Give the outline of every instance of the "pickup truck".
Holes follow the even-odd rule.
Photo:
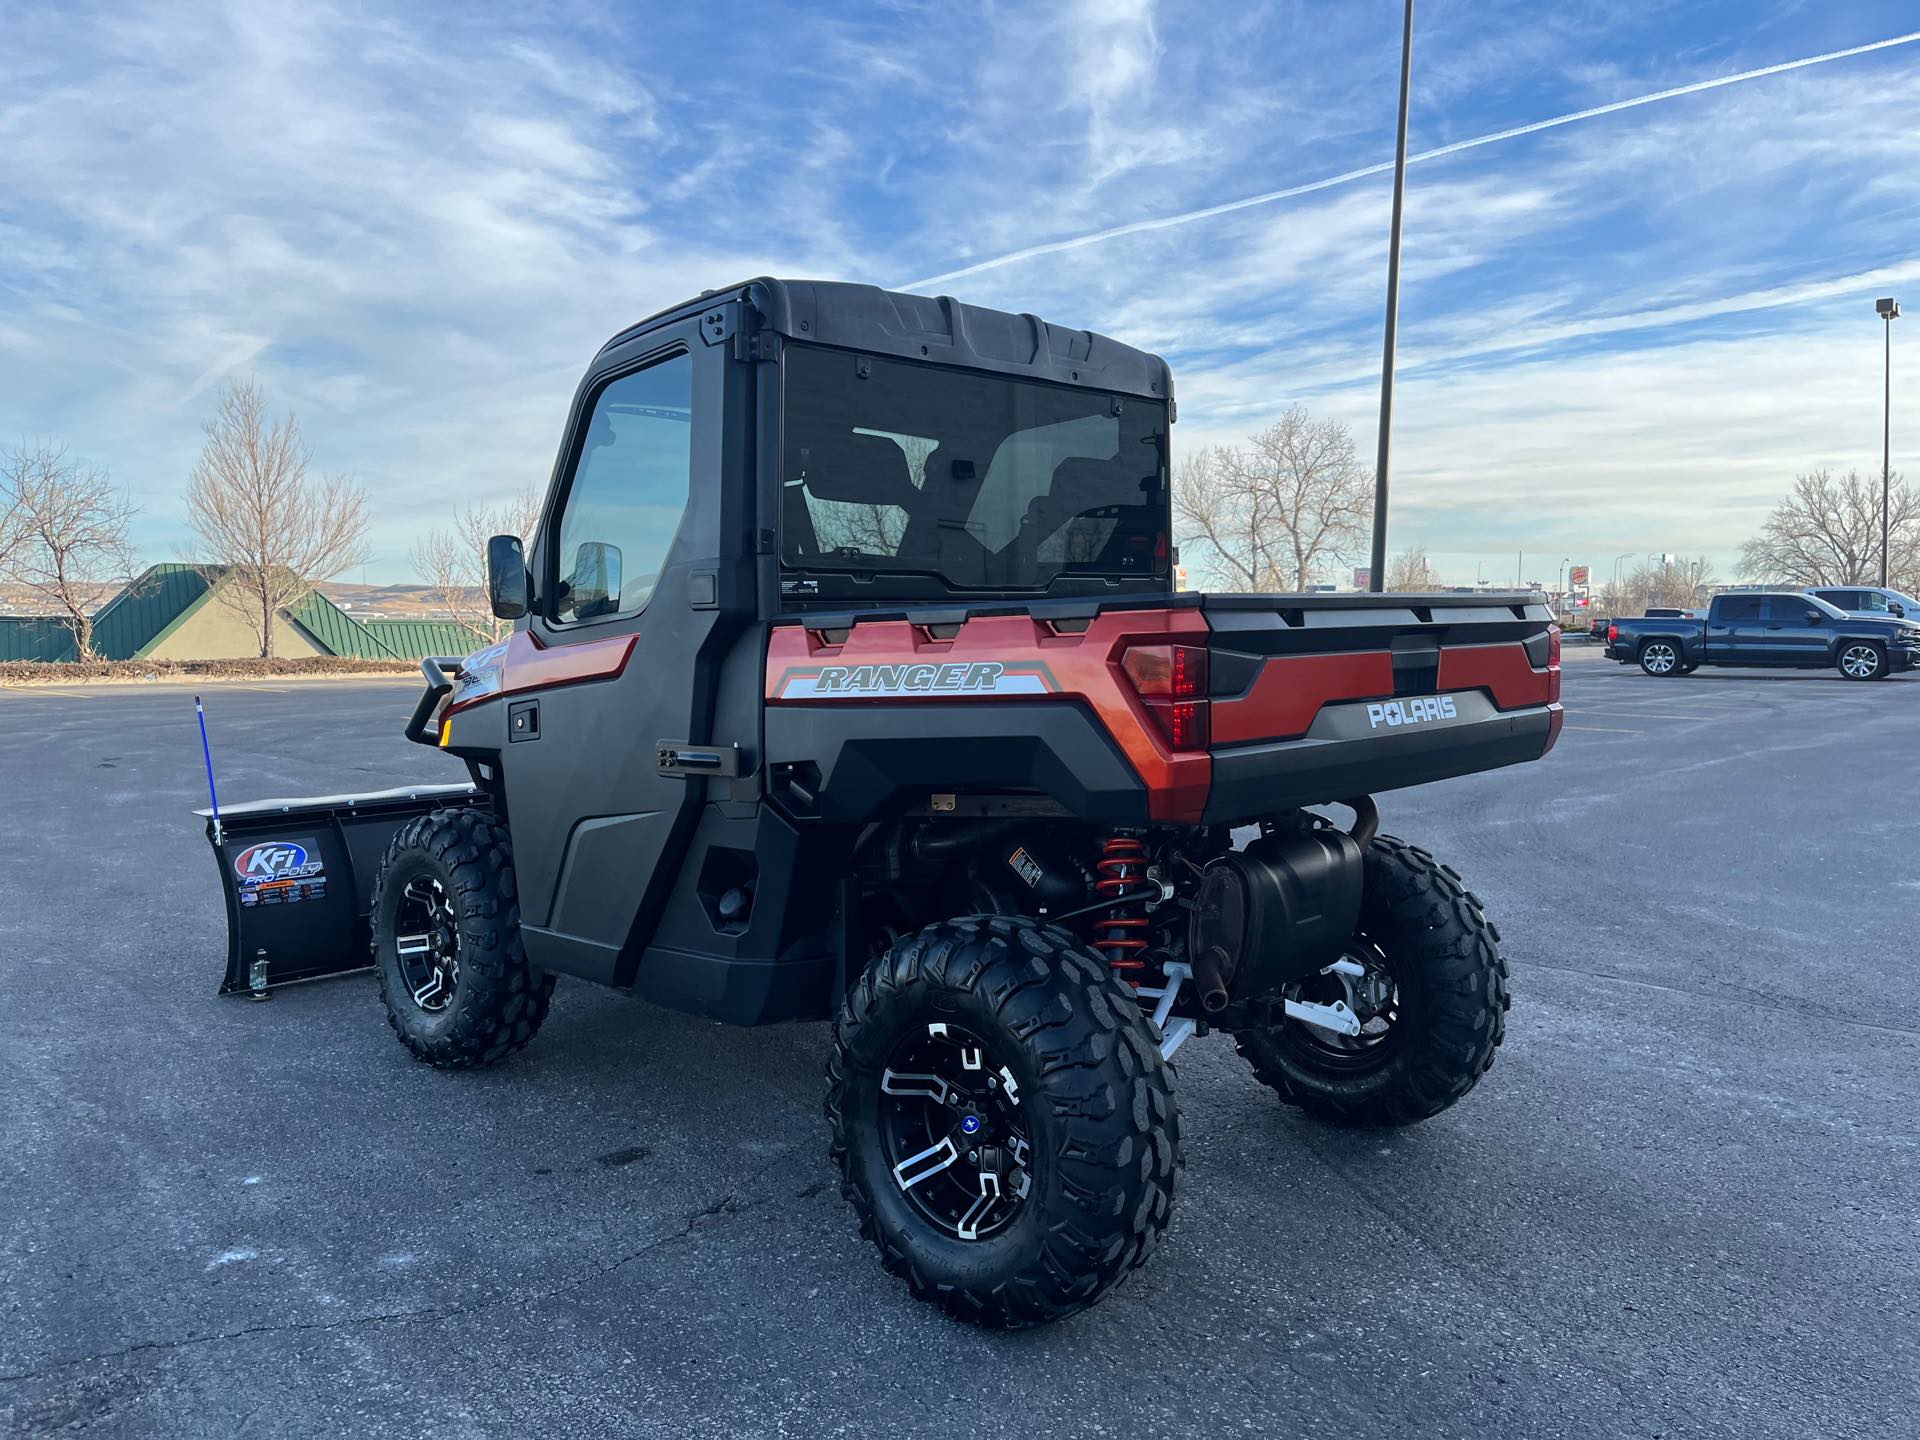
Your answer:
[[[1920,652],[1920,623],[1893,618],[1852,615],[1813,595],[1791,592],[1743,592],[1715,596],[1704,619],[1667,616],[1612,620],[1607,627],[1607,657],[1623,664],[1638,663],[1646,674],[1660,677],[1690,673],[1702,665],[1807,669],[1833,667],[1845,680],[1874,680],[1913,667]]]

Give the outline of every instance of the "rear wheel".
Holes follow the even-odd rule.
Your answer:
[[[1849,680],[1863,681],[1881,678],[1887,673],[1886,656],[1877,645],[1867,642],[1853,642],[1843,646],[1836,661],[1837,668],[1842,677]]]
[[[1239,1032],[1235,1041],[1257,1076],[1284,1100],[1328,1121],[1361,1126],[1398,1126],[1429,1118],[1463,1099],[1491,1066],[1511,1001],[1497,931],[1455,873],[1424,850],[1383,835],[1367,846],[1361,917],[1346,959],[1355,963],[1308,977],[1289,998],[1347,1005],[1363,1023],[1359,1036],[1338,1035],[1295,1021]]]
[[[975,917],[937,924],[898,941],[868,968],[840,1008],[828,1070],[827,1112],[842,1189],[888,1270],[955,1318],[996,1327],[1024,1327],[1063,1317],[1094,1303],[1152,1251],[1167,1223],[1180,1162],[1179,1120],[1156,1038],[1137,1000],[1067,931],[1014,917]]]
[[[1684,673],[1677,648],[1673,643],[1662,640],[1654,640],[1646,643],[1640,651],[1639,662],[1644,672],[1650,675],[1663,677],[1678,673]]]
[[[515,879],[506,829],[484,810],[442,809],[410,821],[393,836],[376,878],[370,911],[374,966],[390,1025],[415,1057],[442,1068],[490,1066],[530,1041],[547,1015],[554,980],[530,966],[522,946]]]

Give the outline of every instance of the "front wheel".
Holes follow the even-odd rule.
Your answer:
[[[1868,642],[1855,642],[1843,646],[1836,662],[1838,671],[1844,679],[1858,681],[1866,681],[1883,677],[1887,672],[1885,656],[1878,646]]]
[[[862,975],[840,1009],[829,1060],[826,1108],[842,1190],[889,1271],[957,1319],[1014,1329],[1058,1319],[1094,1303],[1148,1256],[1167,1224],[1181,1159],[1178,1115],[1155,1034],[1137,1000],[1069,932],[1023,919],[980,916],[939,923],[899,940]]]
[[[1324,1003],[1344,1002],[1363,1023],[1359,1036],[1338,1035],[1294,1021],[1239,1032],[1235,1041],[1258,1079],[1290,1103],[1323,1120],[1358,1126],[1398,1126],[1430,1118],[1463,1099],[1492,1065],[1511,1000],[1497,931],[1457,875],[1427,852],[1393,837],[1379,836],[1367,848],[1360,920],[1343,965],[1312,976],[1288,998]]]
[[[1677,647],[1673,643],[1662,640],[1648,641],[1640,651],[1639,662],[1644,672],[1652,676],[1663,677],[1678,673],[1684,673]]]
[[[530,966],[522,944],[514,869],[506,828],[482,809],[441,809],[409,821],[397,831],[382,860],[373,888],[370,914],[374,967],[391,1027],[416,1058],[441,1068],[489,1066],[528,1043],[546,1018],[554,979]]]

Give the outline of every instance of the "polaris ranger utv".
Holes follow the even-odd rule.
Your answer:
[[[232,921],[228,992],[372,964],[390,1023],[412,1054],[438,1067],[491,1065],[535,1037],[558,974],[586,978],[724,1022],[833,1019],[825,1108],[843,1191],[887,1268],[956,1317],[1001,1327],[1041,1323],[1090,1305],[1150,1253],[1168,1221],[1182,1151],[1169,1058],[1193,1034],[1221,1029],[1280,1100],[1336,1124],[1399,1125],[1430,1117],[1465,1096],[1492,1062],[1510,997],[1496,929],[1452,869],[1378,830],[1373,793],[1540,758],[1560,731],[1558,631],[1536,595],[1195,595],[1171,585],[1168,366],[1152,354],[1034,318],[855,285],[761,280],[706,294],[621,332],[596,357],[576,395],[536,539],[495,537],[488,589],[512,636],[463,660],[433,660],[407,735],[465,761],[472,783],[209,811]],[[1350,808],[1350,829],[1306,807]]]

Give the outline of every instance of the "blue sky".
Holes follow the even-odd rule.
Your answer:
[[[173,558],[185,542],[179,498],[219,382],[251,372],[300,417],[319,466],[358,477],[376,501],[372,580],[404,578],[410,541],[464,499],[499,500],[549,469],[574,380],[601,340],[633,318],[704,288],[766,271],[930,288],[1103,331],[1169,356],[1182,404],[1177,449],[1242,437],[1296,401],[1349,422],[1369,454],[1376,412],[1389,190],[1385,175],[977,269],[1000,256],[1344,174],[1392,159],[1398,0],[1217,4],[555,5],[101,5],[0,2],[0,439],[58,436],[134,490],[147,558]],[[1723,570],[1797,469],[1879,465],[1881,340],[1875,295],[1920,296],[1920,43],[1905,43],[1427,159],[1409,171],[1392,544],[1425,543],[1447,579],[1552,576],[1565,556],[1607,572],[1618,553],[1707,552]],[[1416,153],[1631,97],[1888,39],[1920,28],[1920,5],[1892,3],[1421,0],[1411,129]],[[1920,393],[1920,337],[1895,326],[1895,467]]]

